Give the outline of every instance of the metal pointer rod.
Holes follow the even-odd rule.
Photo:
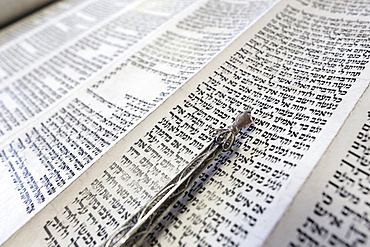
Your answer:
[[[215,135],[212,142],[196,157],[177,174],[157,195],[150,199],[146,205],[136,213],[107,240],[103,246],[108,247],[128,247],[139,246],[142,241],[145,237],[162,218],[165,212],[171,208],[172,206],[180,197],[193,183],[214,159],[223,151],[231,148],[235,140],[236,136],[242,128],[251,125],[253,122],[250,111],[246,111],[237,117],[232,125],[225,129],[221,129],[215,130]]]

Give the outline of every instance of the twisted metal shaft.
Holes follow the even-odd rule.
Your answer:
[[[162,218],[165,212],[173,206],[173,205],[180,197],[193,183],[214,159],[223,151],[231,148],[239,131],[244,127],[252,124],[251,112],[247,111],[238,116],[232,125],[225,129],[219,129],[215,131],[215,136],[212,142],[196,157],[186,166],[155,196],[141,209],[136,213],[107,240],[104,244],[105,247],[127,247],[138,246],[143,239]]]

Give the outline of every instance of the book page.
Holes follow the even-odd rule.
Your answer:
[[[58,66],[63,65],[69,68],[58,73],[62,75],[67,72],[73,83],[79,85],[115,58],[122,54],[154,30],[185,8],[192,4],[195,0],[184,0],[176,4],[169,4],[166,8],[162,4],[162,8],[145,4],[143,0],[123,0],[107,1],[88,0],[84,1],[61,1],[51,6],[51,12],[57,14],[51,18],[50,14],[44,15],[40,18],[28,18],[27,25],[15,26],[15,31],[26,29],[27,33],[17,36],[2,46],[0,52],[1,58],[0,80],[1,84],[9,83],[26,76],[38,67],[42,71],[43,67]],[[12,31],[8,31],[3,36],[11,35]],[[73,61],[68,57],[72,55],[76,57]],[[77,65],[70,65],[71,61]]]
[[[368,170],[370,149],[369,141],[370,127],[370,89],[368,88],[357,104],[355,109],[348,118],[335,139],[310,176],[267,242],[264,246],[364,246],[369,246],[370,241],[369,236],[369,212],[370,202],[368,196],[370,191]]]
[[[4,224],[0,239],[4,241],[82,173],[100,156],[120,139],[143,117],[197,71],[241,32],[261,13],[273,3],[269,1],[245,1],[238,3],[231,1],[187,1],[138,1],[118,11],[113,1],[90,1],[77,6],[75,12],[63,14],[43,29],[33,29],[24,37],[20,35],[17,39],[18,43],[8,43],[3,49],[9,52],[21,47],[28,47],[29,51],[41,54],[32,64],[30,68],[12,67],[12,73],[4,72],[4,81],[1,85],[1,139],[0,154],[2,165],[0,174],[3,185],[0,190],[2,204],[1,208],[0,219]],[[45,56],[29,47],[35,38],[56,38],[56,36],[44,36],[37,32],[54,32],[67,27],[64,22],[73,20],[72,16],[88,18],[79,11],[91,12],[104,19],[98,27],[91,26],[86,35],[78,35],[79,25],[84,24],[76,19],[75,42],[59,40],[64,47],[53,47],[53,43],[45,47]],[[105,19],[101,9],[113,11],[113,17]]]
[[[370,246],[369,233],[369,213],[370,207],[369,196],[369,155],[370,145],[369,141],[370,125],[370,97],[369,78],[368,74],[361,83],[367,85],[367,89],[357,103],[354,109],[348,117],[325,154],[317,165],[267,241],[263,246],[318,246]],[[368,46],[362,37],[367,37],[361,29],[355,30],[360,24],[364,27],[369,25],[370,20],[366,11],[367,5],[362,1],[354,2],[338,1],[334,3],[319,3],[315,1],[301,1],[320,9],[324,9],[329,13],[346,13],[355,24],[354,29],[356,35],[347,35],[348,39],[352,39],[352,47],[348,48],[346,57],[352,57],[358,66],[364,66],[369,59],[362,51],[368,51]],[[351,27],[341,25],[341,30]],[[339,54],[333,59],[339,61]],[[363,67],[364,71],[368,69]]]
[[[151,246],[261,246],[297,193],[334,138],[367,87],[369,75],[367,42],[363,35],[368,35],[369,30],[367,21],[359,23],[356,16],[335,14],[304,2],[287,0],[279,3],[253,25],[151,114],[113,147],[41,212],[7,242],[5,246],[14,244],[31,243],[35,246],[53,244],[65,245],[69,244],[96,245],[104,242],[126,220],[157,192],[209,142],[208,132],[214,128],[223,128],[232,123],[239,112],[252,108],[255,123],[252,127],[243,130],[235,142],[233,149],[220,155],[208,168],[147,237],[145,243]]]

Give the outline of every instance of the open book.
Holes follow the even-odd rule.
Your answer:
[[[313,0],[251,1],[223,0],[194,1],[146,0],[60,1],[0,31],[0,201],[0,240],[3,246],[100,246],[133,214],[170,181],[172,177],[208,144],[208,131],[230,125],[238,114],[247,109],[251,109],[255,124],[240,132],[231,151],[222,153],[174,205],[146,238],[145,245],[152,246],[368,246],[370,223],[370,91],[369,87],[370,35],[369,5],[362,1],[319,1]]]

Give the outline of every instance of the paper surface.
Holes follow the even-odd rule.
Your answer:
[[[161,246],[181,245],[186,243],[213,246],[261,246],[292,201],[304,182],[327,149],[368,85],[368,60],[364,58],[363,65],[356,65],[362,60],[351,58],[355,56],[366,57],[365,40],[358,34],[356,16],[331,14],[329,10],[301,1],[282,1],[252,26],[189,81],[164,102],[158,109],[124,137],[77,180],[30,222],[30,226],[39,225],[39,227],[29,227],[19,231],[8,243],[22,243],[26,239],[35,245],[53,243],[63,244],[68,243],[100,244],[126,219],[162,187],[182,166],[199,152],[208,140],[207,133],[213,128],[221,128],[230,124],[239,112],[251,106],[255,122],[255,126],[243,131],[232,150],[222,155],[208,168],[147,238],[148,245]],[[328,33],[327,28],[337,24],[347,28]],[[114,73],[108,76],[111,81],[116,77]],[[367,32],[366,24],[360,32]],[[99,89],[102,82],[94,87]]]
[[[369,102],[370,90],[368,89],[364,94],[331,145],[329,151],[322,158],[319,163],[305,183],[304,186],[279,223],[270,238],[266,242],[265,246],[280,246],[303,245],[318,246],[334,244],[346,246],[369,246],[369,237],[368,233],[369,225],[368,213],[370,204],[368,199],[369,187],[369,175],[367,167],[369,162],[369,145],[370,115]]]
[[[6,57],[15,52],[14,60],[4,60],[0,69],[2,77],[0,95],[1,114],[0,150],[2,166],[1,175],[4,182],[3,201],[0,219],[8,224],[1,232],[2,242],[35,215],[51,200],[81,174],[117,141],[123,137],[136,123],[196,72],[233,39],[271,3],[267,1],[258,3],[251,2],[235,3],[231,1],[146,1],[100,1],[68,2],[74,7],[39,26],[29,29],[24,35],[14,32],[17,42],[9,42],[6,38],[0,54]],[[199,18],[208,18],[209,22],[202,24]],[[229,6],[226,12],[219,6]],[[62,7],[52,9],[59,13]],[[16,53],[24,49],[27,53]],[[215,20],[218,26],[212,26]]]

